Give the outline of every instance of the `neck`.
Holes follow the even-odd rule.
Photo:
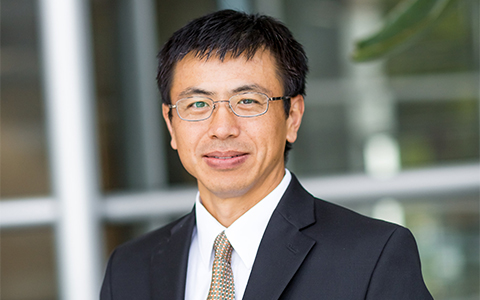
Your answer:
[[[237,195],[224,195],[216,193],[213,193],[199,183],[200,197],[203,205],[210,214],[221,224],[227,228],[240,217],[263,199],[275,189],[279,185],[283,178],[285,173],[283,169],[281,173],[277,174],[271,182],[265,182],[261,185],[261,189],[253,188],[244,193],[241,192]]]

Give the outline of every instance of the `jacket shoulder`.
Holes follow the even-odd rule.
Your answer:
[[[181,226],[185,223],[192,213],[190,213],[162,227],[142,235],[126,242],[116,247],[114,251],[116,256],[125,255],[131,258],[136,257],[143,255],[151,256],[151,251],[160,243],[164,241],[169,238],[176,227]]]
[[[145,234],[121,245],[116,248],[110,256],[106,270],[101,292],[100,299],[104,300],[113,299],[150,299],[150,293],[152,288],[151,281],[152,264],[157,250],[162,245],[167,244],[169,240],[176,231],[183,227],[185,235],[188,235],[188,226],[192,227],[194,217],[193,213],[191,213],[161,228]]]

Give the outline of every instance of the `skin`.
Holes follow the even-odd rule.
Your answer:
[[[177,150],[183,165],[188,172],[196,178],[202,203],[209,212],[223,225],[227,227],[271,192],[281,181],[285,173],[284,156],[285,140],[293,143],[296,139],[304,111],[304,100],[302,95],[291,98],[290,117],[286,118],[282,101],[272,101],[266,114],[251,118],[236,117],[225,102],[219,103],[209,119],[197,122],[182,121],[174,111],[170,120],[168,113],[170,109],[167,105],[163,105],[163,115],[171,136],[171,147]],[[172,87],[170,93],[173,105],[181,98],[197,95],[207,96],[216,101],[227,99],[241,91],[249,91],[262,92],[271,97],[283,96],[283,86],[277,73],[273,56],[267,51],[259,51],[252,59],[226,57],[223,62],[214,57],[200,60],[190,53],[177,63],[174,71]]]

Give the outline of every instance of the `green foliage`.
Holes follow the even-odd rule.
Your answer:
[[[391,54],[399,51],[407,47],[417,39],[423,33],[434,26],[439,19],[446,13],[448,7],[458,0],[406,0],[399,3],[386,17],[384,26],[377,32],[368,37],[357,42],[352,57],[354,61],[359,62],[369,61],[385,57]]]

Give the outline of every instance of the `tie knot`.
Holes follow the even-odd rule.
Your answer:
[[[231,255],[233,248],[227,238],[225,234],[225,231],[222,231],[216,238],[214,244],[215,257],[218,257],[224,259],[228,262],[232,261],[231,260]]]

